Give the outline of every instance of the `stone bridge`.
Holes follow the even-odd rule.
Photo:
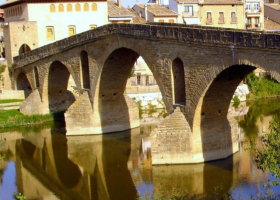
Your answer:
[[[159,86],[167,110],[171,115],[163,121],[159,125],[152,135],[152,148],[153,164],[176,163],[189,163],[200,162],[228,157],[238,150],[238,135],[227,117],[228,110],[232,96],[236,88],[246,75],[258,68],[268,71],[276,80],[280,80],[279,72],[280,54],[280,35],[275,33],[249,32],[248,31],[173,24],[164,24],[153,23],[140,25],[132,24],[111,24],[76,35],[18,56],[14,58],[13,76],[13,88],[18,89],[32,88],[32,92],[21,106],[20,111],[25,114],[42,114],[66,111],[65,116],[67,135],[96,134],[126,130],[139,126],[138,109],[135,103],[124,94],[127,79],[134,64],[138,57],[142,56],[151,70]],[[69,76],[73,79],[73,87],[69,90]]]

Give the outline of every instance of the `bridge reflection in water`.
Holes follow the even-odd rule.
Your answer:
[[[57,133],[55,128],[47,128],[36,134],[25,134],[13,133],[1,134],[0,141],[6,140],[5,145],[1,147],[1,151],[8,154],[7,160],[14,161],[16,166],[16,182],[18,191],[22,193],[29,199],[47,198],[54,199],[134,199],[139,195],[143,197],[151,197],[154,195],[162,195],[166,197],[171,195],[200,194],[211,193],[217,188],[219,193],[226,193],[234,188],[240,188],[243,180],[260,185],[268,179],[268,174],[259,172],[252,161],[250,152],[239,152],[225,160],[193,165],[155,166],[151,166],[150,143],[148,136],[154,125],[146,125],[139,128],[124,132],[110,134],[87,136],[77,136],[65,137],[65,134]],[[1,166],[0,175],[4,173],[7,166],[7,161],[1,161],[0,166]],[[230,122],[235,119],[228,117],[231,125],[238,126],[237,122]],[[266,118],[272,118],[270,116],[262,118],[264,122]],[[267,127],[267,124],[261,125]],[[0,183],[4,184],[5,180]],[[255,172],[253,175],[251,171]]]

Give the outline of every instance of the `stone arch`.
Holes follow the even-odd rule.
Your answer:
[[[21,54],[31,51],[31,48],[26,44],[22,44],[19,49],[19,54]]]
[[[205,80],[201,83],[200,87],[203,88],[203,92],[200,96],[198,103],[196,105],[193,119],[191,119],[193,132],[193,136],[196,141],[201,141],[201,151],[203,154],[205,160],[211,160],[224,158],[238,151],[238,135],[237,131],[232,131],[236,128],[232,121],[230,121],[227,115],[231,100],[235,90],[243,79],[256,68],[249,65],[244,65],[234,65],[222,70],[215,76],[211,78],[211,76],[206,76]],[[215,153],[208,153],[213,152]]]
[[[83,8],[84,6],[84,11],[87,11],[85,12],[89,11],[89,7],[88,3],[84,3]]]
[[[80,12],[81,11],[81,7],[79,3],[76,3],[75,6],[75,10],[76,12]]]
[[[73,11],[72,4],[67,4],[67,12],[72,12]]]
[[[92,11],[97,11],[97,4],[96,3],[92,3]]]
[[[75,96],[72,92],[68,90],[68,85],[69,79],[71,74],[69,70],[64,64],[59,61],[55,61],[53,62],[52,62],[49,68],[49,72],[47,73],[47,77],[44,78],[48,79],[44,81],[43,95],[43,99],[47,100],[50,114],[51,113],[58,112],[64,111],[63,112],[69,108],[75,100]]]
[[[173,60],[172,65],[172,79],[173,85],[173,103],[176,104],[185,105],[186,103],[186,98],[185,79],[185,72],[183,63],[181,59],[179,58],[177,58]]]
[[[39,75],[38,68],[36,66],[33,68],[34,78],[35,82],[34,80],[35,83],[35,88],[39,88],[40,87],[39,80]]]
[[[58,8],[58,12],[64,12],[64,5],[63,4],[59,4]]]
[[[88,55],[86,51],[82,51],[80,54],[81,71],[82,73],[81,72],[82,82],[81,80],[82,84],[82,87],[85,88],[89,89],[90,87],[90,77],[89,64]]]
[[[24,91],[24,95],[26,99],[32,91],[32,89],[29,81],[25,73],[21,72],[22,73],[19,73],[16,79],[16,86],[17,90],[22,90]]]
[[[54,4],[51,4],[50,7],[50,12],[56,12],[56,8]]]

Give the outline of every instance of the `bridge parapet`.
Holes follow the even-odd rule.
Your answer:
[[[123,35],[131,37],[155,40],[163,40],[174,41],[182,43],[202,43],[226,45],[233,45],[247,47],[252,47],[272,49],[280,49],[280,34],[248,31],[222,28],[218,28],[198,26],[190,26],[177,24],[157,23],[152,23],[148,24],[110,24],[72,36],[70,37],[53,43],[36,49],[21,55],[14,57],[14,61],[17,67],[22,67],[41,59],[74,47],[86,43],[114,34]]]

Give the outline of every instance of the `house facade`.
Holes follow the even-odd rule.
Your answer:
[[[264,30],[263,0],[243,0],[245,1],[237,0],[170,0],[169,7],[172,10],[178,13],[178,23],[189,24],[194,24],[198,25],[219,27],[228,28],[244,29],[251,30]]]
[[[133,10],[139,15],[147,21],[150,22],[163,22],[174,23],[178,23],[178,14],[175,12],[166,8],[167,7],[161,6],[162,5],[151,3],[153,4],[138,4],[134,5]]]
[[[63,1],[47,0],[38,2],[31,0],[21,0],[17,1],[9,1],[0,5],[0,8],[4,10],[5,16],[5,22],[4,29],[5,41],[6,55],[8,66],[11,66],[13,57],[17,55],[56,41],[108,23],[108,8],[106,0],[76,1],[67,0]]]

